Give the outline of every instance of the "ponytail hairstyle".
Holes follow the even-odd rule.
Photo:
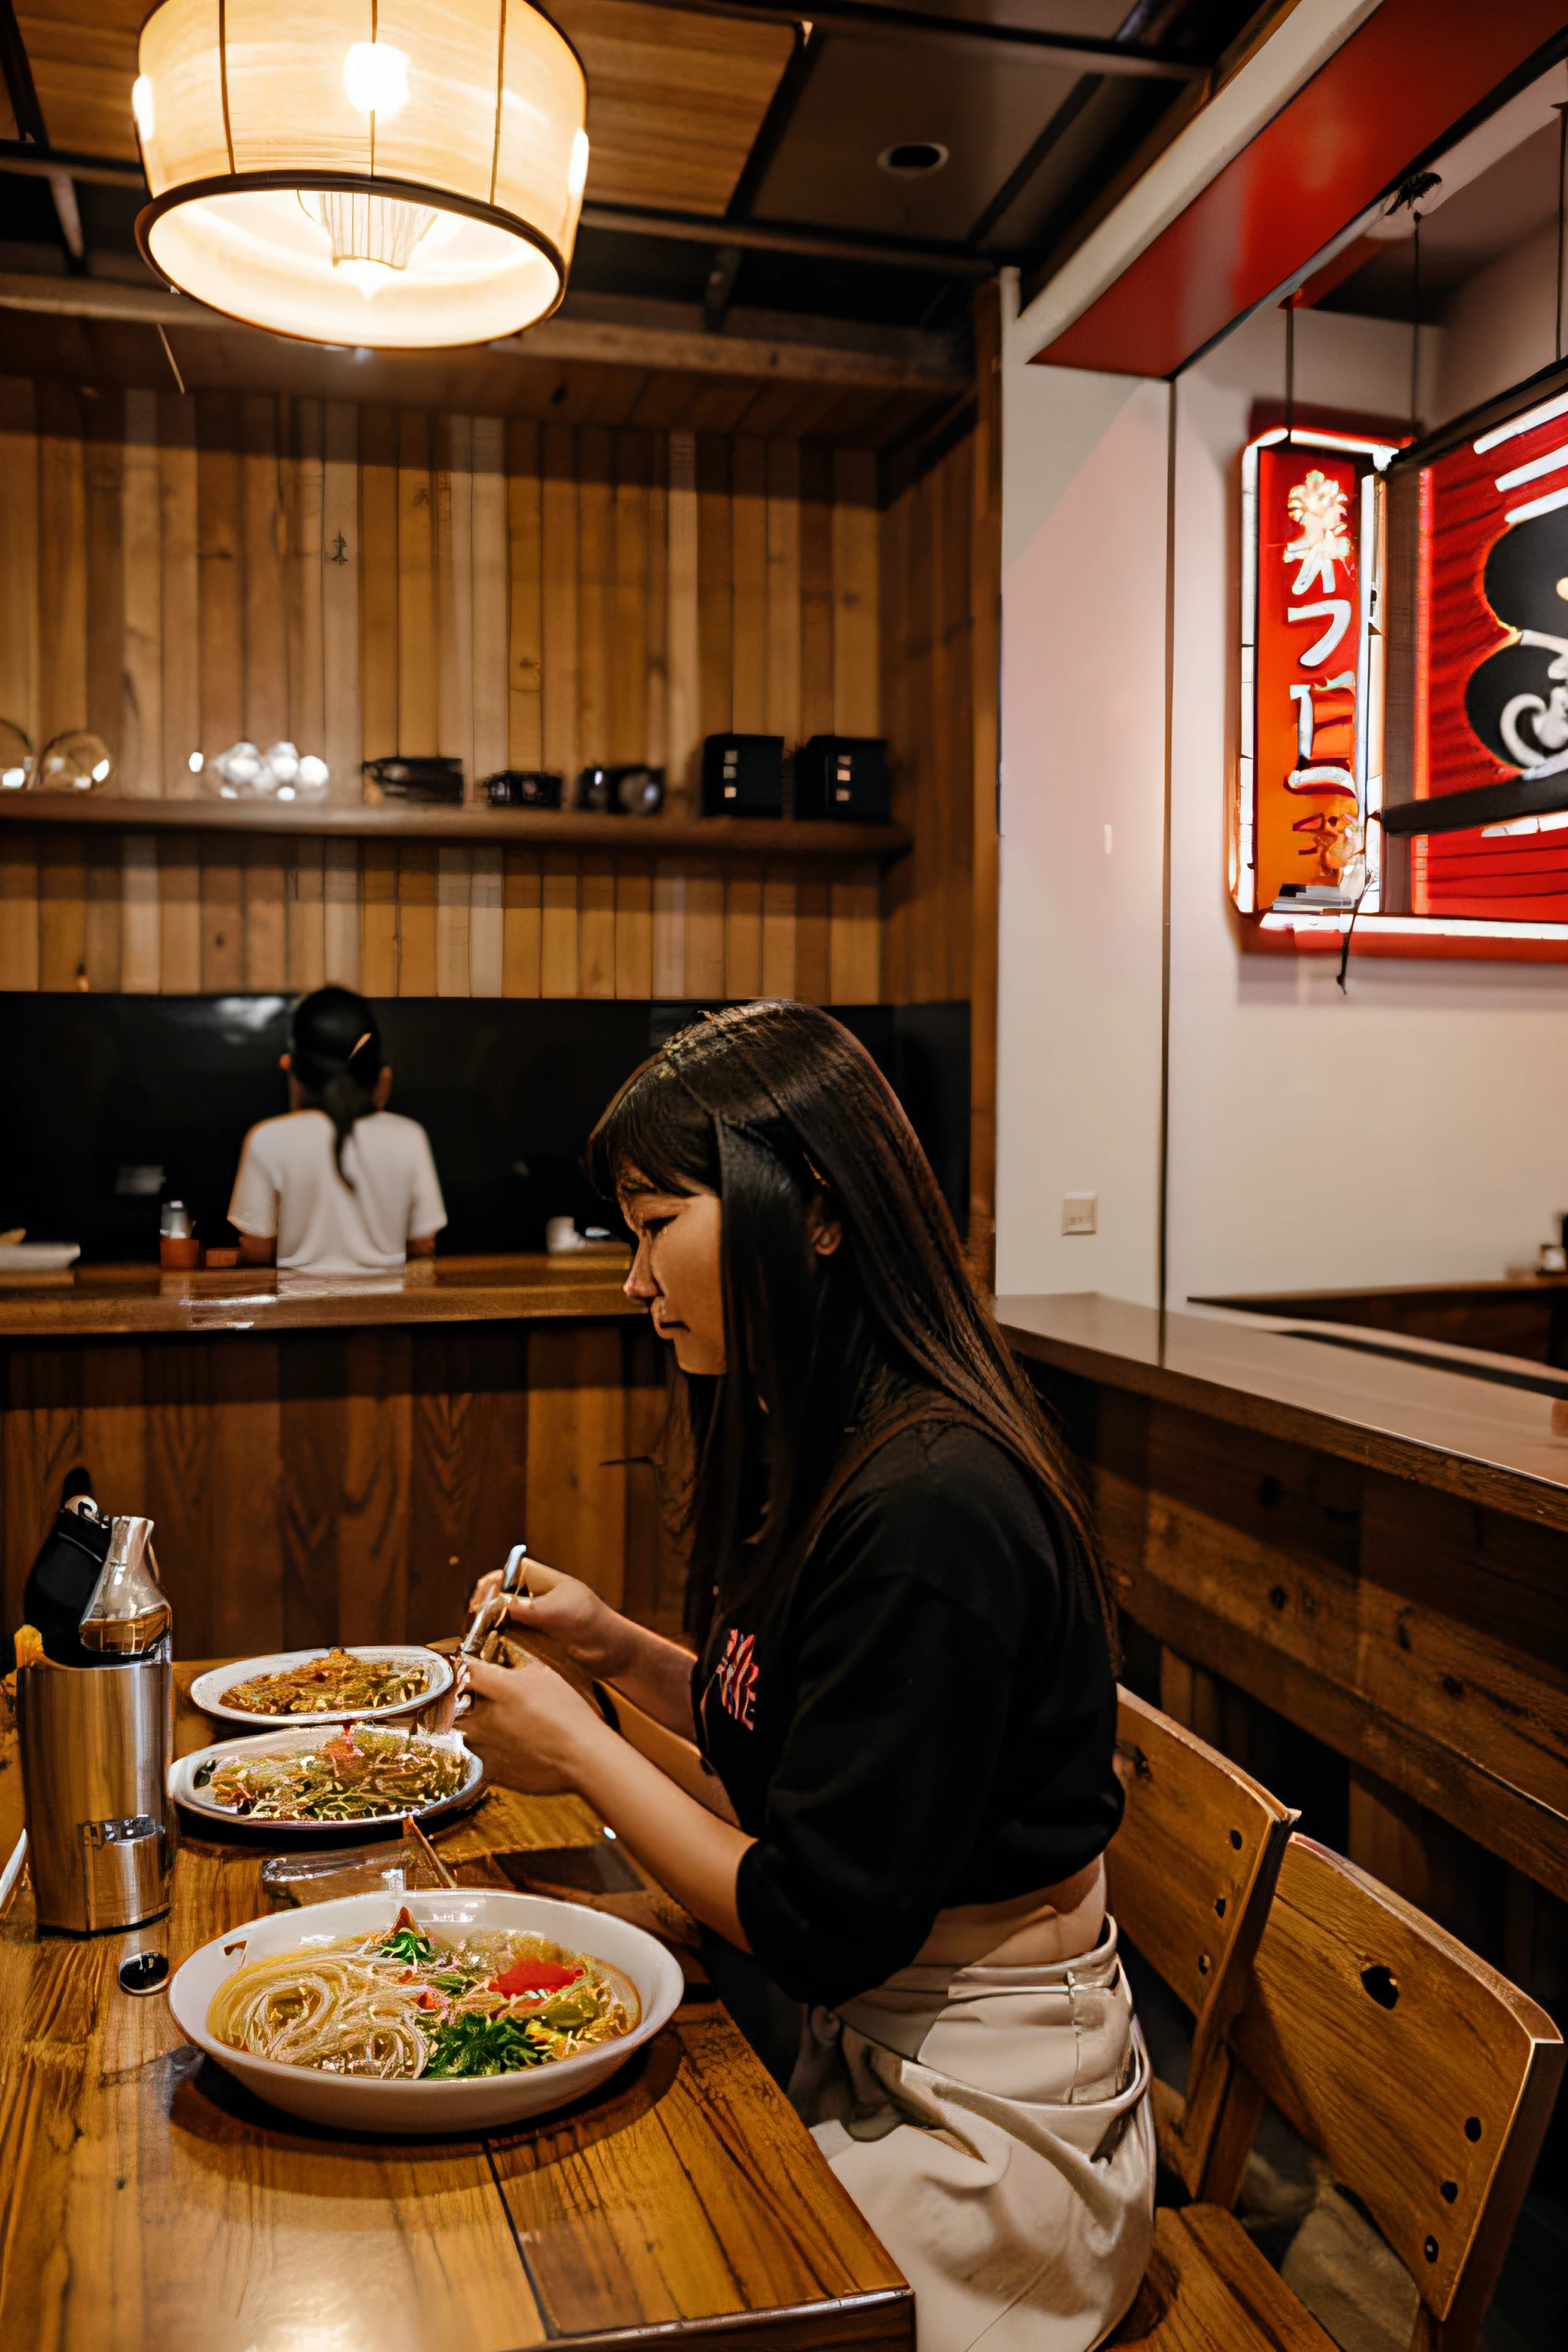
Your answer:
[[[927,1160],[890,1088],[860,1043],[822,1009],[803,1003],[772,1002],[731,1007],[689,1026],[634,1073],[603,1115],[587,1145],[588,1175],[607,1198],[708,1189],[721,1198],[721,1266],[727,1371],[707,1379],[673,1370],[663,1461],[682,1472],[676,1519],[689,1553],[689,1628],[701,1645],[716,1614],[759,1602],[770,1613],[785,1603],[817,1506],[851,1432],[929,1394],[983,1429],[1014,1458],[1039,1496],[1061,1546],[1063,1583],[1116,1654],[1116,1616],[1090,1508],[1067,1449],[1006,1344],[968,1262]],[[830,1255],[816,1249],[813,1232],[823,1217],[839,1223],[843,1239]]]
[[[325,1111],[334,1128],[334,1159],[339,1177],[352,1191],[353,1185],[342,1166],[342,1150],[356,1120],[375,1110],[374,1094],[383,1065],[382,1042],[372,1008],[363,997],[341,986],[328,985],[303,998],[293,1011],[290,1034],[290,1070],[310,1107]]]

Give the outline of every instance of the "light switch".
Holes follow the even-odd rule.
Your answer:
[[[1064,1195],[1061,1230],[1064,1235],[1091,1235],[1097,1232],[1097,1193],[1082,1192]]]

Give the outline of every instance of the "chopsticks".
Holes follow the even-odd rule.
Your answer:
[[[488,1597],[476,1610],[468,1629],[456,1654],[459,1659],[475,1655],[482,1639],[503,1620],[496,1612],[499,1604],[514,1596],[522,1586],[528,1550],[527,1543],[519,1543],[512,1548],[503,1570],[501,1585],[498,1592]]]
[[[26,1833],[25,1830],[19,1834],[16,1844],[0,1872],[0,1916],[4,1915],[19,1879],[27,1847]]]

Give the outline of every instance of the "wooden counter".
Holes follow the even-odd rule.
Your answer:
[[[1396,1332],[1522,1358],[1558,1368],[1568,1367],[1568,1275],[1551,1276],[1525,1270],[1500,1279],[1342,1289],[1282,1292],[1196,1298],[1190,1304],[1278,1318],[1294,1318]]]
[[[6,1626],[19,1622],[23,1583],[73,1465],[86,1465],[103,1508],[149,1513],[183,1650],[233,1655],[328,1641],[429,1638],[458,1629],[471,1580],[521,1539],[648,1622],[679,1622],[679,1578],[665,1559],[650,1454],[662,1420],[663,1354],[645,1314],[624,1297],[625,1254],[611,1259],[445,1259],[390,1278],[325,1283],[259,1270],[161,1278],[156,1269],[88,1269],[62,1286],[0,1287],[0,1533]]]
[[[639,1315],[644,1311],[626,1299],[622,1289],[630,1258],[625,1249],[606,1249],[569,1255],[456,1256],[415,1262],[395,1274],[349,1277],[318,1276],[257,1267],[171,1275],[150,1264],[76,1267],[63,1276],[32,1282],[0,1276],[0,1339],[173,1332],[264,1331],[289,1328],[363,1328],[374,1326]]]
[[[1568,1381],[1507,1358],[1325,1327],[1299,1337],[1249,1317],[1168,1315],[1090,1295],[999,1301],[1005,1329],[1058,1410],[1091,1475],[1111,1570],[1128,1618],[1179,1659],[1239,1690],[1348,1759],[1363,1814],[1395,1797],[1436,1816],[1560,1897],[1568,1897]]]

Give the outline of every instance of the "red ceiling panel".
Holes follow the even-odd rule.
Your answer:
[[[1035,356],[1042,363],[1166,377],[1292,275],[1495,88],[1565,29],[1564,0],[1384,0],[1378,10],[1073,325]]]

